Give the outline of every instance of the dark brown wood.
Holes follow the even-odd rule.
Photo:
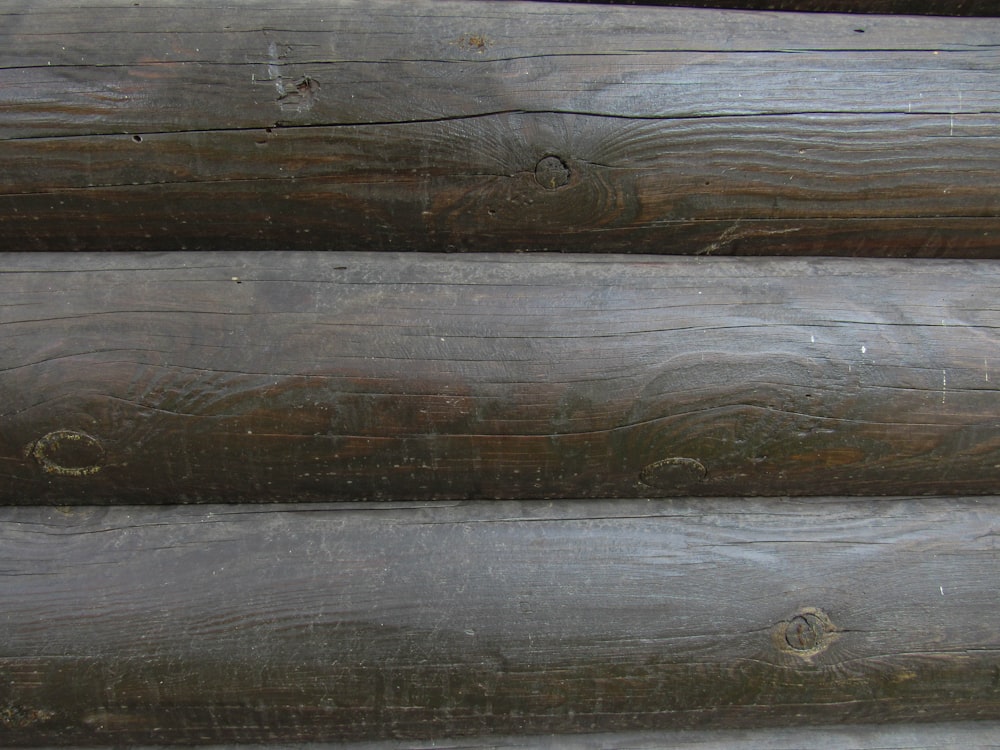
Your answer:
[[[985,261],[818,260],[596,256],[278,253],[26,254],[0,256],[0,419],[0,501],[19,503],[611,497],[694,495],[1000,493],[1000,393],[997,388],[1000,317],[1000,263]]]
[[[26,0],[0,6],[0,243],[17,250],[241,250],[252,249],[547,250],[736,254],[818,254],[994,257],[1000,254],[1000,45],[1000,20],[870,17],[662,8],[379,0],[360,13],[353,2],[253,2],[215,7],[109,0],[96,5]]]
[[[0,514],[0,599],[4,606],[0,658],[0,740],[5,745],[320,741],[503,734],[992,719],[1000,715],[997,550],[1000,498],[981,499],[616,501],[408,506],[3,509]]]

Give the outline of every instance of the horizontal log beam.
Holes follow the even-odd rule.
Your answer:
[[[351,2],[242,3],[239,9],[111,0],[96,5],[28,0],[0,8],[0,243],[23,250],[228,250],[233,249],[576,250],[694,254],[824,254],[994,257],[1000,254],[1000,112],[998,20],[871,17],[532,3],[379,0],[361,14]]]
[[[26,503],[606,497],[945,493],[1000,493],[1000,362],[1000,263],[983,261],[676,259],[652,256],[436,255],[379,253],[43,254],[0,255],[0,419],[0,501]]]
[[[1000,497],[982,499],[621,501],[350,506],[214,506],[0,510],[0,600],[4,601],[0,667],[0,740],[5,745],[322,741],[510,734],[957,720],[996,717],[1000,708],[997,672],[999,641],[996,538],[1000,523]]]

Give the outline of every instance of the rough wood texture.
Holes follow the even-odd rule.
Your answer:
[[[675,259],[651,256],[434,255],[381,253],[165,254],[29,254],[0,255],[0,418],[0,501],[12,503],[606,497],[707,495],[1000,493],[1000,395],[997,384],[1000,320],[1000,263],[982,261]]]
[[[0,242],[13,249],[245,249],[556,250],[736,254],[800,254],[997,256],[1000,252],[1000,20],[907,18],[494,2],[250,2],[226,6],[109,0],[98,4],[8,0],[0,7]]]
[[[617,5],[670,6],[775,11],[878,14],[919,14],[953,16],[974,16],[995,17],[1000,16],[1000,8],[996,0],[548,0],[558,2],[569,2]]]
[[[995,750],[1000,747],[1000,722],[943,722],[938,724],[868,725],[835,726],[818,728],[789,728],[746,730],[710,730],[647,732],[624,732],[609,734],[548,735],[463,738],[436,738],[432,740],[391,740],[329,744],[270,744],[269,750],[405,750],[659,750],[678,748],[695,748],[699,750],[798,750],[821,747],[825,750],[970,750]],[[238,746],[215,746],[207,750],[237,750]]]
[[[4,601],[0,670],[0,740],[4,744],[105,744],[369,739],[534,733],[980,719],[1000,716],[997,534],[1000,529],[1000,497],[979,499],[625,501],[578,503],[475,503],[450,506],[224,507],[82,509],[6,508],[0,512],[0,601]]]

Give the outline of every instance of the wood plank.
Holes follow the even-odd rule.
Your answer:
[[[17,249],[164,250],[274,249],[553,250],[738,254],[822,254],[993,257],[998,255],[1000,174],[999,20],[871,17],[533,3],[378,1],[362,15],[351,2],[244,3],[238,8],[113,1],[68,7],[56,0],[6,1],[0,10],[0,241]]]
[[[7,343],[0,355],[0,501],[30,503],[605,497],[857,494],[988,494],[1000,492],[1000,395],[997,391],[1000,263],[989,261],[689,258],[649,256],[276,253],[8,254],[0,257],[0,328]]]
[[[337,506],[214,506],[0,510],[0,601],[4,601],[0,737],[5,745],[333,741],[531,734],[972,720],[996,717],[1000,708],[997,672],[1000,627],[996,618],[1000,497],[975,499],[791,500],[705,500]]]

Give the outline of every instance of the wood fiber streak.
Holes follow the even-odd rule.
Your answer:
[[[556,2],[575,2],[617,5],[668,6],[776,11],[876,14],[919,14],[949,16],[976,16],[993,17],[1000,16],[1000,9],[995,0],[548,0]]]
[[[997,390],[1000,266],[990,261],[819,260],[600,256],[271,253],[29,254],[0,256],[0,463],[0,500],[11,504],[235,501],[867,494],[988,494],[1000,492],[1000,395]]]
[[[1000,627],[990,613],[996,606],[998,498],[968,499],[641,501],[432,505],[71,509],[7,508],[0,511],[0,592],[5,610],[0,656],[0,739],[7,745],[410,739],[471,735],[755,727],[997,718],[1000,707],[997,667]],[[774,636],[784,622],[821,609],[833,624],[817,651],[796,653]]]
[[[436,750],[607,750],[612,747],[633,750],[662,750],[666,748],[693,748],[697,750],[797,750],[820,746],[827,750],[951,750],[956,747],[995,750],[1000,747],[1000,723],[986,721],[958,722],[854,725],[741,730],[688,730],[578,734],[434,738],[432,747]],[[340,743],[337,750],[427,750],[426,740],[381,740]],[[268,744],[269,750],[329,750],[329,745],[308,744]],[[210,750],[238,750],[237,745],[213,746]],[[156,750],[149,746],[140,750]]]
[[[534,250],[741,254],[997,257],[1000,253],[1000,87],[1000,20],[911,18],[503,2],[376,2],[286,3],[279,8],[258,2],[222,7],[110,1],[93,6],[34,0],[0,4],[0,242],[20,250],[235,250],[292,249],[470,251]],[[547,159],[563,166],[556,182],[538,167]]]

